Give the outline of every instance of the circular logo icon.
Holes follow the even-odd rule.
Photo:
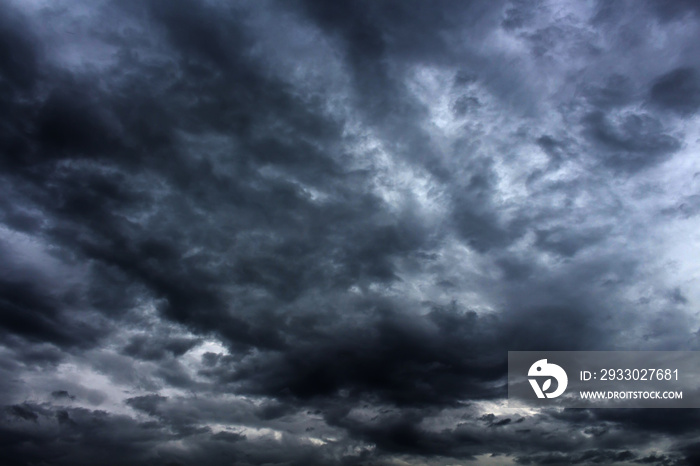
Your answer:
[[[538,398],[555,398],[561,395],[566,389],[568,382],[568,378],[566,373],[563,368],[558,365],[552,363],[548,363],[546,359],[541,359],[532,364],[528,372],[528,377],[536,377],[544,379],[541,386],[537,379],[528,379]],[[557,381],[556,389],[550,392],[553,378]]]

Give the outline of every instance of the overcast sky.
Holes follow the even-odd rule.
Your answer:
[[[3,465],[413,465],[604,464],[695,465],[700,461],[700,413],[696,410],[517,410],[506,408],[507,351],[519,350],[700,350],[700,3],[693,1],[423,1],[5,0],[0,5],[0,441]]]

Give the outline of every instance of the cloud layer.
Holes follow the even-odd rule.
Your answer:
[[[393,1],[70,1],[16,0],[0,6],[0,349],[0,440],[6,464],[302,465],[459,464],[622,464],[693,465],[700,459],[700,417],[695,410],[515,410],[505,405],[508,350],[699,350],[697,241],[700,179],[696,154],[700,137],[700,11],[694,2],[655,2]]]

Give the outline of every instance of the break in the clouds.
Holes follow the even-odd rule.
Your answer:
[[[689,466],[700,461],[700,416],[695,410],[516,410],[505,407],[508,350],[699,350],[700,125],[700,10],[695,2],[425,1],[127,1],[7,0],[0,7],[0,437],[3,464],[303,465],[594,464]]]

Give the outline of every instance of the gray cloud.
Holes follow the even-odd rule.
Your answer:
[[[695,411],[540,410],[526,413],[505,412],[507,350],[698,349],[696,263],[690,232],[697,230],[696,136],[690,122],[697,112],[696,9],[690,5],[522,2],[194,2],[89,2],[63,0],[51,3],[10,1],[0,8],[0,206],[0,435],[6,464],[283,464],[287,465],[438,464],[465,461],[488,464],[695,464],[698,452]],[[653,24],[663,41],[641,36]]]
[[[650,97],[652,102],[660,107],[665,108],[681,114],[691,114],[696,112],[700,107],[700,77],[694,68],[685,67],[678,68],[657,78],[654,82],[650,90]]]

